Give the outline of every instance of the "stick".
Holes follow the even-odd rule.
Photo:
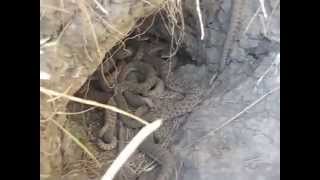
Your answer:
[[[143,140],[155,131],[161,126],[162,122],[162,120],[157,120],[153,122],[152,122],[142,128],[138,133],[138,134],[133,137],[133,138],[125,148],[120,153],[104,175],[101,180],[112,180],[117,173],[130,156],[133,154],[138,147],[143,141]]]
[[[58,96],[66,98],[72,101],[73,101],[85,104],[94,106],[103,108],[119,113],[127,116],[136,120],[145,125],[148,125],[149,123],[138,117],[130,113],[124,111],[120,109],[113,106],[102,104],[97,102],[76,97],[61,93],[51,90],[47,89],[43,87],[40,87],[40,92],[45,93],[43,94]]]
[[[199,20],[201,33],[201,40],[205,39],[204,38],[204,33],[203,22],[201,13],[200,4],[199,0],[196,0],[196,8]]]

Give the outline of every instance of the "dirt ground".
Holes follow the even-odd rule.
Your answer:
[[[203,180],[216,179],[255,180],[253,179],[270,180],[275,180],[280,179],[280,110],[279,67],[276,63],[280,60],[270,56],[265,58],[257,70],[244,82],[236,88],[231,90],[220,97],[214,97],[209,99],[189,116],[187,122],[179,136],[181,139],[175,149],[176,154],[180,156],[184,163],[182,173],[185,180],[199,179]],[[231,120],[235,120],[230,123],[224,124]],[[258,81],[260,77],[262,80]]]
[[[216,86],[206,99],[191,112],[177,118],[184,122],[182,127],[173,134],[173,145],[169,147],[179,159],[178,179],[189,180],[199,179],[204,180],[214,179],[223,180],[275,180],[280,179],[280,0],[264,0],[264,6],[257,0],[246,0],[246,6],[239,38],[232,50],[226,69],[218,78]],[[182,7],[185,25],[183,41],[179,44],[179,50],[176,55],[182,64],[179,76],[191,81],[206,81],[216,73],[229,24],[231,4],[232,0],[202,0],[201,5],[205,36],[204,41],[200,39],[200,27],[194,1],[190,0],[185,0]],[[62,133],[57,136],[61,138],[62,155],[59,161],[65,165],[71,162],[76,162],[84,156],[82,150],[67,136]],[[76,121],[81,123],[72,124],[70,129],[77,129],[73,135],[80,139],[82,138],[86,120],[102,119],[99,110],[95,110],[90,113],[67,116],[68,121],[64,127],[69,127],[68,122]],[[158,35],[169,43],[174,36],[178,40],[181,33],[178,29],[173,35],[167,33],[160,18],[156,18],[155,22],[146,35],[149,33]],[[78,87],[74,89],[72,94],[86,86],[84,82],[93,74],[100,62],[93,62],[97,67],[82,62],[83,67],[89,69],[87,73],[78,76],[85,76],[84,80],[79,80]],[[116,155],[117,151],[100,154],[105,161],[104,170],[108,167]],[[69,111],[79,111],[79,104],[68,103]],[[86,179],[89,177],[68,175],[61,179]],[[60,171],[69,172],[77,168],[76,164],[74,167],[60,167]],[[103,102],[112,95],[105,95],[92,100]],[[77,60],[74,60],[71,75],[77,74]],[[77,44],[76,35],[72,36],[68,39],[76,38],[68,45]],[[94,151],[93,145],[86,144],[90,150]],[[91,107],[81,105],[80,109],[86,109]],[[66,86],[54,90],[64,91]],[[46,159],[42,159],[42,165],[47,163]],[[45,81],[42,86],[51,84]],[[42,30],[50,35],[49,30]],[[105,46],[104,50],[111,49]],[[54,68],[64,67],[58,65]],[[47,172],[44,167],[43,172]],[[49,179],[44,176],[43,179]],[[120,12],[117,16],[121,16]]]
[[[280,7],[269,20],[271,25],[266,39],[258,39],[263,32],[263,23],[267,22],[263,19],[261,10],[257,16],[252,20],[252,16],[259,9],[259,5],[258,1],[251,1],[247,14],[251,24],[238,43],[231,56],[232,60],[226,73],[229,78],[229,83],[223,84],[220,90],[214,91],[216,92],[187,117],[187,123],[177,135],[177,144],[174,148],[176,153],[183,161],[183,165],[181,169],[182,179],[187,180],[199,179],[204,180],[214,179],[225,180],[229,179],[236,180],[275,180],[280,179],[280,49],[278,45],[280,45],[280,26]],[[217,58],[215,56],[217,51],[214,46],[211,48],[206,48],[207,57],[212,57],[212,61]],[[214,29],[208,28],[208,31],[212,31],[212,38],[216,41],[220,38]],[[267,6],[274,7],[275,1],[266,1]],[[214,20],[208,25],[219,23]],[[227,6],[228,0],[221,7]],[[218,18],[223,16],[218,14]]]

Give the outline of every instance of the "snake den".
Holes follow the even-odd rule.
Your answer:
[[[40,128],[40,159],[40,178],[45,180],[179,180],[242,179],[277,179],[280,172],[278,156],[280,151],[278,127],[280,127],[278,116],[279,87],[280,50],[279,17],[280,6],[278,0],[97,0],[63,1],[40,0],[40,81]],[[245,160],[256,156],[262,159],[261,163]]]

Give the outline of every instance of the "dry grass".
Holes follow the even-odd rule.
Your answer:
[[[173,57],[175,55],[179,48],[182,43],[184,36],[185,31],[184,18],[182,9],[182,5],[180,0],[175,0],[177,1],[169,1],[165,4],[164,9],[165,14],[160,13],[161,18],[164,25],[168,33],[171,37],[170,52],[169,58]]]
[[[71,138],[73,142],[79,146],[92,160],[94,160],[95,164],[90,165],[90,162],[82,162],[84,163],[79,162],[79,166],[84,167],[82,166],[86,167],[92,171],[95,167],[101,168],[102,167],[102,163],[95,156],[78,138],[66,129],[59,123],[55,120],[53,120],[53,117],[58,114],[66,115],[70,115],[81,114],[89,111],[92,110],[97,107],[105,108],[128,116],[136,120],[145,125],[148,125],[149,123],[134,115],[122,110],[112,106],[102,104],[92,101],[79,98],[72,96],[66,94],[66,90],[65,93],[58,93],[58,92],[46,89],[47,88],[40,87],[40,92],[52,97],[48,100],[52,103],[59,98],[65,98],[71,101],[75,101],[76,102],[94,106],[85,110],[78,112],[72,112],[72,113],[57,111],[52,113],[52,114],[49,118],[45,120],[41,120],[41,124],[43,125],[45,123],[50,122],[52,123],[60,129],[63,133],[67,135],[67,137]],[[55,153],[59,152],[60,147],[61,147],[60,143],[57,143],[60,145],[56,148]],[[44,154],[49,155],[53,154],[52,152],[50,153],[43,152]],[[52,140],[55,137],[51,137]]]
[[[280,0],[277,0],[275,4],[276,4],[274,8],[271,12],[270,15],[268,15],[264,5],[264,0],[259,0],[259,6],[255,13],[254,14],[250,19],[247,24],[243,33],[244,34],[246,34],[253,23],[257,18],[258,16],[263,29],[263,35],[266,37],[270,38],[269,35],[271,23],[271,21],[274,16],[274,15],[280,6]],[[276,39],[272,39],[274,40],[279,42],[280,41]],[[262,15],[259,14],[262,13]]]
[[[94,41],[98,55],[98,59],[102,59],[103,57],[103,56],[100,45],[99,46],[98,40],[91,18],[91,13],[90,15],[88,9],[87,5],[88,6],[84,0],[80,0],[78,4],[79,7],[81,11],[84,18],[88,24],[89,24],[93,39],[94,39]]]
[[[67,98],[68,100],[77,102],[93,106],[104,108],[124,115],[136,120],[141,123],[145,125],[146,125],[150,124],[139,117],[138,117],[132,114],[122,110],[116,107],[99,103],[94,101],[88,100],[87,100],[73,96],[68,95],[63,93],[61,93],[51,90],[47,89],[43,87],[40,87],[40,92],[50,96],[54,96],[58,97]]]
[[[82,143],[81,142],[80,140],[67,130],[64,127],[54,120],[51,121],[51,122],[56,125],[59,129],[69,137],[82,149],[96,162],[99,167],[101,167],[101,163],[98,160],[88,148]]]

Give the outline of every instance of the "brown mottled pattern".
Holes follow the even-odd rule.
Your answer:
[[[144,94],[146,94],[150,88],[151,89],[159,80],[159,78],[157,78],[155,70],[153,69],[151,65],[139,61],[135,61],[128,64],[128,65],[121,76],[120,80],[124,80],[124,81],[117,85],[116,90],[115,100],[118,106],[122,109],[130,112],[130,110],[126,100],[123,94],[126,91],[128,91],[139,94],[139,93]],[[126,81],[126,76],[132,71],[142,71],[145,75],[146,79],[141,83],[139,83],[131,81]],[[142,124],[125,116],[120,116],[120,117],[125,124],[127,126],[131,128],[138,128],[142,127]],[[132,96],[128,98],[137,98],[133,96]],[[130,100],[133,101],[135,100]]]
[[[98,135],[99,137],[97,140],[97,145],[100,149],[105,150],[111,150],[116,148],[117,144],[117,139],[115,135],[116,124],[117,120],[117,113],[109,110],[105,110],[105,116],[104,125],[100,130]],[[112,106],[116,106],[116,105],[114,100],[112,96],[107,103]],[[109,141],[109,143],[104,142],[106,141]]]

